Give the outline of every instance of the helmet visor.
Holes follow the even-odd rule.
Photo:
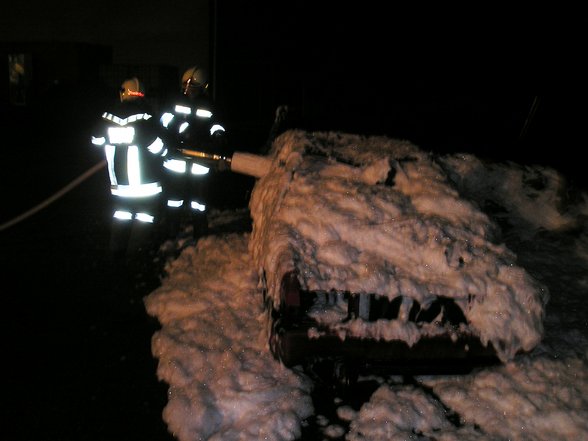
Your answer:
[[[189,79],[183,83],[183,90],[184,94],[189,95],[196,95],[202,93],[206,90],[207,84],[203,84],[198,82],[197,81],[192,79]]]

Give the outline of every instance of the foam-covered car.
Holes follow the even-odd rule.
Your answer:
[[[492,360],[504,362],[535,347],[542,339],[547,289],[517,264],[516,256],[500,239],[499,226],[472,201],[462,197],[435,156],[408,141],[376,136],[290,130],[276,138],[268,156],[272,166],[255,182],[249,205],[253,226],[249,245],[259,276],[259,285],[266,308],[268,343],[273,354],[289,367],[316,357],[330,357],[357,364],[385,365],[391,367],[458,368]]]

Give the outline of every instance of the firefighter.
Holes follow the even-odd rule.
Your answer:
[[[103,113],[91,139],[92,144],[103,148],[106,156],[113,206],[113,213],[110,249],[116,253],[125,254],[133,225],[138,224],[156,224],[161,213],[162,199],[162,165],[165,148],[163,139],[159,136],[161,129],[150,105],[146,100],[143,86],[139,78],[133,77],[124,81],[120,88],[118,102]]]
[[[178,232],[184,220],[188,220],[192,225],[194,238],[197,238],[207,232],[208,228],[207,212],[210,208],[212,190],[216,183],[220,184],[219,173],[223,171],[223,163],[215,162],[208,162],[204,159],[191,157],[181,153],[182,149],[202,151],[208,153],[223,155],[226,153],[226,137],[224,127],[220,124],[208,91],[209,85],[206,69],[193,65],[184,72],[181,81],[180,93],[164,106],[160,121],[167,134],[166,140],[169,150],[164,160],[164,185],[169,234],[174,237]]]

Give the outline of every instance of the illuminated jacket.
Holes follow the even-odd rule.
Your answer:
[[[120,104],[111,110],[105,111],[92,137],[93,144],[104,148],[108,167],[112,195],[123,198],[146,198],[155,196],[162,192],[161,175],[162,157],[165,153],[164,141],[159,136],[160,128],[148,105],[142,102],[130,102]]]
[[[195,175],[201,175],[209,173],[209,168],[206,163],[187,158],[181,154],[180,149],[189,149],[203,151],[209,153],[223,154],[225,146],[225,129],[218,121],[211,102],[205,96],[192,100],[182,94],[166,108],[160,118],[160,124],[166,131],[166,144],[170,147],[164,159],[164,168],[171,173],[184,174],[188,172]]]

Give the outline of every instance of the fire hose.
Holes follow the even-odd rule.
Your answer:
[[[224,162],[230,171],[258,178],[265,176],[268,173],[271,163],[270,159],[259,155],[242,152],[234,152],[231,157],[227,157],[223,156],[190,149],[180,149],[180,151],[183,155],[195,158],[199,158],[215,162]]]
[[[65,186],[57,192],[37,205],[12,219],[0,225],[0,232],[22,221],[36,213],[55,201],[67,193],[87,179],[101,169],[106,165],[106,161],[102,160]]]
[[[223,156],[190,149],[181,149],[181,153],[189,157],[200,158],[216,162],[224,162],[229,170],[233,172],[243,174],[257,178],[263,177],[269,170],[270,164],[270,160],[265,157],[253,154],[241,152],[236,152],[230,157]],[[0,225],[0,231],[3,231],[35,214],[66,194],[101,169],[106,165],[106,161],[102,160],[65,186],[57,192],[37,205],[12,219]]]

